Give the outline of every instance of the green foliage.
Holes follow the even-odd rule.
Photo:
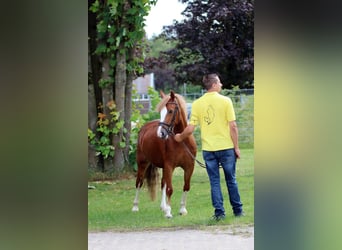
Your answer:
[[[198,85],[191,84],[187,84],[186,87],[186,92],[189,93],[197,93],[201,92],[202,88],[202,86]]]
[[[235,218],[230,209],[229,201],[222,170],[221,171],[221,186],[224,191],[224,200],[227,213],[225,221],[215,222],[210,221],[213,211],[210,198],[210,189],[208,177],[205,169],[196,165],[191,182],[191,189],[188,195],[187,202],[188,215],[184,216],[177,215],[180,207],[179,203],[181,198],[183,186],[183,170],[180,168],[176,168],[173,174],[173,186],[174,192],[172,196],[172,213],[174,217],[171,219],[166,219],[159,208],[160,204],[161,192],[158,192],[157,200],[153,202],[150,199],[145,184],[140,194],[139,212],[135,213],[131,211],[135,194],[135,180],[134,176],[127,175],[111,181],[97,182],[91,182],[88,184],[97,188],[88,190],[88,225],[89,231],[103,231],[107,230],[122,231],[142,230],[164,228],[209,228],[214,225],[225,226],[231,225],[235,226],[254,225],[254,149],[241,149],[241,158],[237,162],[237,169],[236,175],[239,186],[240,195],[244,205],[245,217]],[[203,162],[201,151],[196,156],[199,161]]]
[[[187,7],[182,14],[185,18],[181,22],[176,22],[172,25],[164,28],[164,35],[169,39],[178,41],[176,47],[166,53],[169,57],[169,62],[176,65],[175,71],[178,82],[185,82],[200,83],[204,73],[217,72],[221,75],[221,79],[225,88],[230,88],[232,83],[236,83],[243,87],[251,88],[246,84],[253,81],[254,75],[254,0],[236,1],[223,1],[219,0],[207,1],[199,1],[183,0]]]
[[[111,118],[109,119],[103,114],[99,112],[96,131],[100,132],[101,136],[100,138],[97,138],[94,132],[88,129],[88,140],[95,148],[97,155],[101,154],[104,158],[113,157],[115,152],[115,149],[112,144],[111,139],[113,136],[119,134],[121,128],[125,134],[127,130],[124,126],[124,121],[120,117],[120,112],[117,111],[114,102],[109,104],[108,106],[111,110]],[[129,150],[129,155],[128,155],[130,164],[136,171],[136,162],[135,157],[137,144],[138,134],[142,126],[147,122],[155,119],[159,119],[159,114],[155,111],[156,105],[160,102],[160,98],[158,92],[152,88],[149,88],[148,93],[151,100],[151,110],[146,114],[142,115],[140,114],[139,105],[134,100],[138,98],[138,95],[136,89],[133,89],[132,100],[132,111],[131,122],[132,126],[130,135]],[[126,147],[125,137],[121,137],[122,141],[118,145],[122,148]]]
[[[110,102],[107,106],[111,110],[109,120],[105,114],[99,113],[98,118],[96,131],[100,132],[100,138],[96,137],[95,133],[88,128],[88,140],[90,144],[94,145],[97,155],[102,155],[105,159],[109,157],[113,157],[115,152],[115,148],[112,144],[113,135],[118,135],[122,129],[125,134],[128,130],[124,128],[124,121],[120,117],[120,112],[116,110],[116,106],[114,102]],[[122,148],[126,147],[125,137],[121,137],[122,141],[118,144]]]
[[[156,90],[151,87],[149,87],[148,90],[148,94],[150,98],[151,102],[151,111],[149,113],[150,117],[151,116],[156,113],[155,111],[158,104],[161,100],[159,96],[159,94]]]
[[[196,94],[201,93],[202,89],[202,86],[200,85],[196,85],[189,83],[191,84],[186,84],[185,87],[183,83],[183,85],[179,85],[178,89],[178,93],[185,93],[185,91],[187,95],[192,94]]]
[[[144,44],[143,39],[145,34],[144,27],[144,19],[150,10],[151,5],[156,4],[156,0],[110,0],[106,1],[94,0],[88,10],[96,14],[96,39],[97,47],[94,53],[99,57],[102,62],[109,62],[109,69],[108,74],[103,74],[103,78],[96,83],[102,88],[109,87],[113,84],[117,86],[122,83],[115,83],[116,76],[115,73],[119,59],[126,60],[125,68],[121,70],[127,74],[127,79],[131,79],[131,76],[138,75],[144,72],[142,67],[143,59]],[[99,132],[96,137],[93,131],[88,130],[88,140],[95,148],[98,154],[101,154],[105,158],[114,156],[115,148],[125,148],[128,142],[125,141],[125,137],[122,137],[118,145],[113,146],[112,136],[128,132],[124,126],[124,120],[120,118],[120,114],[113,106],[107,118],[105,114],[98,113],[98,118],[96,131]],[[129,110],[124,110],[122,112],[129,112]]]
[[[112,83],[112,81],[108,79],[100,79],[99,81],[99,85],[102,89],[103,88],[107,86]]]
[[[144,17],[148,15],[151,5],[156,4],[156,0],[133,0],[129,1],[125,0],[119,0],[101,1],[97,0],[90,6],[90,11],[97,14],[97,32],[98,46],[95,53],[105,58],[109,58],[111,67],[116,68],[116,60],[117,52],[126,53],[127,57],[132,59],[127,61],[127,71],[131,73],[136,72],[140,74],[143,72],[142,64],[144,56],[136,54],[133,58],[129,56],[130,50],[134,48],[138,48],[142,49],[143,45],[142,41],[145,35],[144,28]],[[113,76],[111,77],[111,82],[114,83]],[[108,79],[106,83],[108,85]]]
[[[143,65],[145,72],[153,72],[154,74],[155,88],[164,90],[169,89],[176,90],[176,84],[174,74],[174,69],[177,64],[168,62],[168,58],[164,52],[164,51],[168,51],[175,48],[177,42],[171,41],[166,40],[164,36],[159,36],[151,39],[147,41],[147,50],[146,57],[144,61]]]
[[[166,37],[160,36],[159,37],[155,37],[147,41],[148,49],[148,51],[146,55],[148,57],[153,57],[157,58],[159,57],[161,52],[163,51],[167,51],[175,47],[176,46],[176,42],[174,41],[169,41],[164,38]]]

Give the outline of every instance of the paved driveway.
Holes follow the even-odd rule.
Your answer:
[[[110,232],[88,233],[88,250],[109,250],[113,249],[118,250],[188,250],[254,250],[254,227],[230,228],[218,228],[220,227],[203,230],[179,229],[167,230],[163,229],[159,231],[127,232]]]

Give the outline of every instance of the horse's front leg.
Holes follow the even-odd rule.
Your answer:
[[[189,192],[185,191],[184,191],[182,195],[180,206],[179,214],[182,215],[187,215],[188,211],[187,213],[186,205],[187,193]]]
[[[190,163],[189,166],[184,168],[184,181],[183,192],[181,200],[179,214],[181,215],[185,215],[188,213],[186,207],[186,203],[188,191],[190,190],[190,182],[194,167],[194,161],[191,165]]]
[[[165,215],[166,218],[172,218],[171,209],[170,201],[170,197],[167,191],[170,190],[166,183],[164,183],[162,191],[161,206],[160,206]]]

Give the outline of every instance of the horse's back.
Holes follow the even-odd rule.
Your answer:
[[[166,161],[173,165],[186,167],[194,166],[194,158],[196,154],[197,149],[195,140],[193,135],[190,135],[187,140],[184,141],[184,143],[177,143],[171,135],[168,139],[162,139],[157,136],[157,131],[159,124],[159,120],[154,120],[147,123],[140,129],[138,140],[137,151],[137,160],[146,161],[150,162],[159,167],[163,167]]]
[[[158,127],[159,125],[159,120],[154,120],[150,121],[144,124],[141,128],[139,133],[143,132],[141,131],[149,130],[155,127]]]

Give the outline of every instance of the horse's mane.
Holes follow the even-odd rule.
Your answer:
[[[187,117],[187,113],[186,102],[183,96],[179,95],[180,94],[175,93],[175,98],[178,104],[180,109],[184,111],[185,117]],[[160,112],[163,107],[165,107],[166,103],[169,101],[170,97],[170,95],[166,95],[159,103],[156,107],[156,111],[159,112]]]

